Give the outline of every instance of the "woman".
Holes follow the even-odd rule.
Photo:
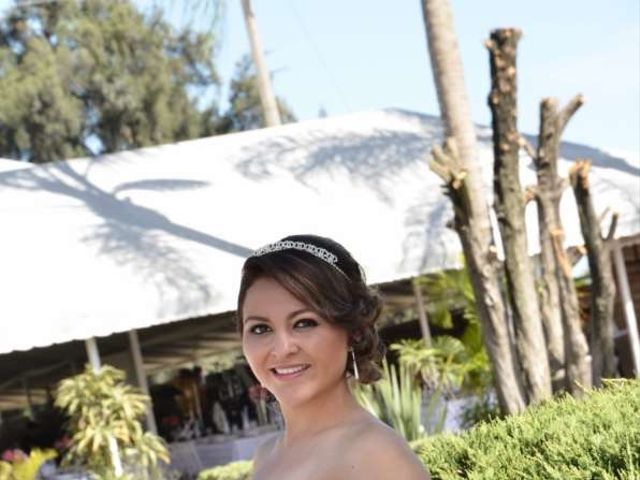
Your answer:
[[[311,235],[291,236],[255,251],[245,262],[238,300],[238,319],[244,354],[257,379],[278,400],[285,422],[285,430],[280,437],[260,447],[254,459],[254,480],[320,480],[377,479],[422,480],[430,477],[403,439],[359,405],[349,391],[348,376],[363,383],[374,382],[380,375],[377,366],[382,350],[374,325],[381,311],[380,298],[367,287],[361,268],[344,247],[329,239]]]

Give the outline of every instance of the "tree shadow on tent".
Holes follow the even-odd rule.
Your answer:
[[[0,185],[24,190],[45,191],[74,198],[84,204],[102,223],[78,240],[97,246],[97,254],[106,256],[117,264],[129,268],[156,287],[160,298],[172,298],[178,307],[191,309],[210,304],[214,294],[196,265],[168,241],[166,235],[188,240],[243,258],[251,253],[250,249],[197,230],[175,223],[157,211],[134,203],[128,198],[120,199],[116,195],[132,189],[169,190],[184,190],[204,187],[206,183],[197,181],[171,180],[162,179],[120,184],[109,193],[88,180],[87,175],[77,172],[67,161],[0,174]]]
[[[254,145],[248,145],[241,150],[237,167],[242,174],[252,179],[264,179],[274,175],[279,170],[284,169],[293,175],[295,179],[309,188],[314,188],[314,175],[320,172],[342,178],[348,178],[354,185],[364,184],[386,203],[392,203],[393,189],[398,188],[390,180],[402,170],[419,162],[425,165],[425,174],[429,174],[426,163],[431,145],[435,142],[439,142],[442,134],[439,120],[435,117],[396,110],[388,110],[387,114],[392,118],[396,116],[420,123],[420,131],[376,128],[360,133],[353,133],[357,130],[342,132],[338,129],[328,130],[306,130],[261,141]]]

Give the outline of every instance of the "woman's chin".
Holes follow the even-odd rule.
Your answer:
[[[282,407],[286,409],[294,409],[302,407],[306,404],[310,402],[314,397],[314,392],[296,391],[292,391],[282,391],[272,392],[275,397],[280,405]]]

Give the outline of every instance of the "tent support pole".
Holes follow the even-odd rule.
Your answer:
[[[28,378],[25,374],[22,380],[22,383],[25,396],[27,400],[28,410],[28,414],[29,418],[33,420],[34,416],[33,402]]]
[[[130,348],[138,385],[142,392],[149,397],[150,402],[146,409],[146,423],[148,431],[157,435],[157,427],[153,411],[153,404],[151,398],[144,368],[143,359],[137,330],[131,330],[128,332],[129,338]]]
[[[628,275],[620,243],[617,239],[612,239],[612,250],[614,259],[615,269],[621,296],[623,311],[627,329],[627,333],[630,343],[634,368],[634,373],[636,378],[640,378],[640,338],[638,332],[638,325],[636,317],[628,279]]]
[[[100,357],[95,336],[85,340],[85,346],[89,362],[94,372],[96,372],[100,369],[101,365]]]
[[[95,337],[90,338],[85,340],[85,345],[89,362],[94,372],[97,373],[101,366],[99,351]],[[109,447],[112,465],[113,465],[116,478],[122,476],[123,472],[122,463],[115,438],[111,435],[108,435],[108,441]]]

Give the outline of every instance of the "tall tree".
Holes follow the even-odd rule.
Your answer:
[[[489,211],[483,189],[481,170],[476,158],[475,133],[472,122],[465,89],[462,65],[455,35],[451,10],[447,0],[421,0],[433,74],[446,136],[445,149],[435,147],[430,167],[443,178],[447,192],[454,206],[454,223],[462,244],[474,289],[476,302],[486,348],[494,369],[496,389],[501,407],[507,413],[518,412],[524,408],[525,402],[518,379],[516,358],[513,353],[495,259],[489,215]]]
[[[242,8],[250,44],[256,74],[254,78],[254,82],[257,86],[261,103],[263,123],[265,127],[277,126],[282,123],[275,95],[272,90],[270,76],[264,60],[261,43],[259,38],[256,21],[250,0],[241,0]]]
[[[551,383],[548,358],[539,307],[533,266],[528,251],[525,218],[525,197],[521,186],[519,165],[520,135],[517,128],[517,71],[516,64],[517,44],[522,32],[515,29],[499,29],[492,32],[486,44],[489,50],[492,84],[488,102],[492,113],[492,121],[494,160],[494,180],[495,208],[505,252],[505,264],[508,295],[512,309],[517,351],[522,368],[526,392],[530,402],[538,402],[551,396]]]
[[[222,114],[216,127],[217,133],[225,133],[257,129],[263,127],[263,117],[261,100],[256,80],[256,74],[254,65],[248,56],[244,56],[236,65],[234,75],[230,83],[228,100],[229,104],[228,109]],[[283,99],[276,97],[277,106],[282,123],[289,123],[297,121],[295,115]]]
[[[36,2],[14,6],[0,23],[0,155],[42,162],[74,156],[116,151],[192,138],[213,133],[217,112],[214,96],[197,95],[219,82],[213,62],[211,35],[177,31],[162,19],[159,10],[146,16],[135,9],[129,0],[70,0],[55,2]]]

